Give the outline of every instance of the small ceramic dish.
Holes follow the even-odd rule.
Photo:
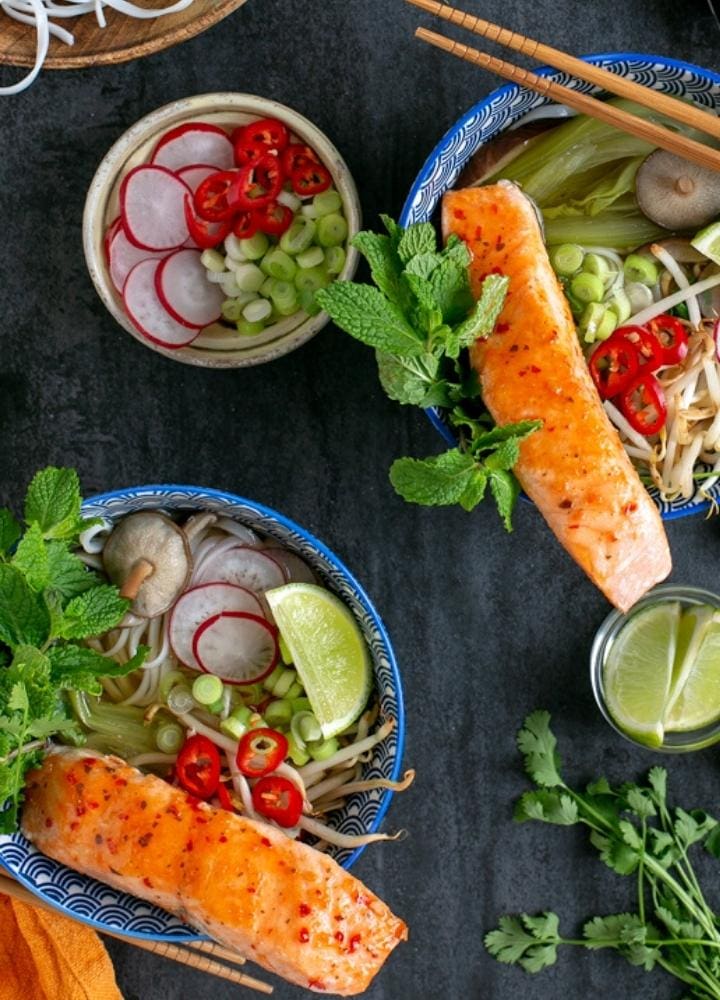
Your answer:
[[[358,261],[358,253],[349,243],[361,226],[360,204],[354,181],[338,150],[316,126],[289,107],[261,97],[236,93],[212,93],[179,100],[154,111],[136,123],[118,139],[100,163],[86,198],[83,222],[84,251],[89,272],[100,298],[120,326],[146,346],[174,360],[211,368],[246,367],[270,361],[302,345],[330,321],[325,312],[312,316],[300,311],[270,326],[256,336],[244,336],[219,322],[205,328],[191,345],[174,349],[151,342],[138,331],[127,316],[121,297],[111,281],[105,246],[106,231],[119,214],[119,190],[123,179],[131,169],[149,160],[156,143],[169,130],[188,122],[199,121],[231,130],[259,118],[274,117],[283,121],[297,141],[311,146],[332,175],[334,184],[343,201],[343,209],[348,225],[347,257],[339,279],[348,280],[353,277]]]
[[[339,559],[323,543],[283,515],[247,499],[217,490],[181,485],[149,485],[93,496],[83,503],[83,516],[104,518],[111,523],[137,510],[161,509],[170,514],[206,510],[232,518],[262,534],[274,537],[282,546],[297,553],[314,570],[320,581],[338,596],[350,610],[363,633],[370,651],[381,720],[395,719],[396,725],[390,735],[373,749],[371,759],[363,764],[362,779],[399,779],[404,741],[404,708],[401,681],[393,650],[383,623],[363,588]],[[202,936],[174,916],[142,900],[79,873],[40,853],[20,833],[0,836],[0,863],[21,883],[54,907],[97,929],[152,940],[179,941],[196,939]],[[361,835],[378,831],[394,792],[377,789],[351,795],[342,809],[334,811],[328,822],[342,834]],[[330,853],[344,868],[350,868],[364,848],[331,848]]]

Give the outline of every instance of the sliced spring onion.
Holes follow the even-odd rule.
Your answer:
[[[278,699],[270,703],[264,711],[264,717],[269,726],[273,728],[289,725],[293,716],[292,702],[286,699]]]
[[[210,249],[206,249],[202,254],[200,259],[203,266],[210,271],[220,273],[226,270],[226,258],[216,250]]]
[[[334,189],[330,189],[314,196],[312,203],[317,219],[327,215],[340,212],[342,206],[342,199],[339,193]]]
[[[156,743],[158,750],[165,754],[174,754],[178,752],[184,741],[184,731],[180,725],[174,722],[169,722],[159,726],[156,733]]]
[[[659,279],[659,273],[657,265],[647,257],[640,254],[629,254],[626,258],[624,262],[623,268],[626,281],[631,282],[639,282],[649,287],[655,286]]]
[[[344,217],[337,213],[331,213],[319,219],[317,225],[317,240],[320,245],[324,247],[329,247],[343,244],[347,238],[348,232],[348,226]]]
[[[195,702],[190,688],[184,685],[177,685],[171,689],[167,697],[167,704],[169,709],[175,714],[183,714],[192,710],[195,706]]]
[[[324,262],[325,256],[323,249],[318,246],[311,246],[311,247],[297,255],[296,259],[298,267],[302,269],[308,269],[320,265]]]
[[[264,283],[266,276],[256,264],[249,262],[236,265],[234,273],[236,282],[241,292],[258,292]]]
[[[223,684],[220,678],[212,674],[200,675],[193,681],[192,690],[192,696],[198,704],[205,706],[212,706],[223,696]]]
[[[265,275],[268,275],[279,280],[287,281],[291,281],[294,277],[297,270],[297,265],[290,255],[285,250],[280,247],[273,247],[264,257],[260,265]]]
[[[326,248],[325,255],[325,263],[328,275],[337,275],[341,273],[345,265],[346,259],[346,252],[344,248],[340,246]]]
[[[268,300],[260,298],[247,304],[243,310],[243,317],[249,323],[257,323],[262,322],[270,318],[272,311],[272,305]]]
[[[316,233],[316,226],[314,221],[303,216],[296,218],[286,232],[281,236],[280,243],[280,249],[289,254],[295,255],[307,249],[312,243]]]
[[[252,261],[261,259],[267,252],[269,248],[269,241],[267,236],[263,232],[258,232],[250,238],[239,240],[239,248],[245,258]]]
[[[262,322],[250,322],[243,318],[237,322],[236,327],[239,334],[246,336],[254,336],[263,332],[265,328],[265,324]]]

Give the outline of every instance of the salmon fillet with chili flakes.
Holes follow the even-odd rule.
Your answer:
[[[650,588],[670,574],[671,560],[667,539],[658,511],[640,480],[604,410],[588,370],[565,296],[551,267],[534,207],[515,184],[502,180],[494,185],[447,192],[443,199],[442,220],[445,238],[452,232],[464,240],[472,253],[471,284],[477,296],[487,273],[500,273],[509,276],[509,294],[493,334],[471,348],[471,361],[480,378],[484,402],[497,424],[540,419],[544,425],[521,444],[516,476],[567,551],[615,606],[626,611]]]
[[[314,991],[350,996],[364,992],[394,947],[408,936],[406,925],[375,895],[328,856],[290,838],[277,829],[201,803],[156,776],[145,775],[115,757],[90,756],[86,751],[65,749],[48,753],[41,767],[28,775],[22,830],[40,851],[72,868],[168,910],[217,941],[296,984]]]

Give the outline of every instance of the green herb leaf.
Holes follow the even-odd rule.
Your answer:
[[[109,585],[100,585],[73,598],[68,604],[56,628],[56,636],[67,639],[79,639],[101,634],[113,628],[120,622],[130,605],[129,601],[120,597],[116,588]]]
[[[514,817],[518,822],[530,820],[537,820],[555,825],[570,826],[578,823],[579,817],[577,805],[569,795],[554,791],[542,789],[524,793],[516,805]]]
[[[512,531],[512,516],[520,490],[517,480],[513,474],[507,471],[498,470],[490,473],[490,488],[507,532]]]
[[[412,258],[407,264],[405,268],[405,274],[408,275],[412,274],[427,279],[443,260],[442,254],[432,252],[419,254]]]
[[[505,277],[497,275],[490,275],[484,280],[480,298],[476,301],[469,316],[461,322],[454,328],[452,348],[448,347],[448,356],[458,358],[461,349],[470,347],[480,338],[487,338],[492,333],[505,302],[509,280]]]
[[[391,467],[390,476],[392,484],[398,493],[407,501],[424,505],[438,506],[458,503],[470,485],[473,478],[476,466],[473,457],[456,449],[452,449],[438,456],[422,460],[403,458],[396,460]]]
[[[534,782],[542,787],[552,788],[564,786],[559,770],[561,763],[557,748],[557,742],[550,728],[550,714],[546,711],[537,710],[527,717],[517,737],[517,744],[525,759],[525,769]]]
[[[392,240],[389,236],[385,236],[365,231],[357,234],[352,240],[352,244],[366,259],[370,266],[372,279],[383,294],[393,303],[404,308],[408,305],[407,291],[402,280],[402,265]]]
[[[459,266],[453,259],[446,257],[438,267],[431,274],[429,280],[434,298],[445,322],[454,325],[464,320],[473,305],[473,298],[470,287],[467,268]]]
[[[147,657],[150,648],[141,645],[136,654],[125,663],[121,664],[91,649],[71,644],[52,647],[48,652],[51,668],[51,679],[56,686],[68,690],[78,690],[97,695],[101,694],[103,690],[98,678],[105,676],[116,677],[125,676],[140,667]]]
[[[472,453],[477,453],[495,448],[499,445],[511,439],[522,441],[542,426],[542,421],[534,421],[529,420],[495,427],[490,430],[479,428],[472,442]]]
[[[85,565],[80,558],[70,551],[66,542],[58,541],[52,541],[47,544],[48,570],[48,576],[47,589],[58,596],[62,602],[79,595],[101,584],[102,580],[100,576]]]
[[[533,918],[525,914],[521,914],[521,920],[511,917],[502,917],[499,922],[499,928],[485,935],[484,944],[489,953],[499,961],[506,964],[518,964],[529,973],[535,973],[555,963],[557,956],[557,945],[560,941],[558,934],[558,917],[552,913],[547,913],[539,918]]]
[[[81,501],[79,479],[74,469],[48,467],[35,475],[28,489],[25,502],[25,519],[29,525],[36,524],[45,538],[55,538],[68,539],[76,536],[81,519],[80,515]]]
[[[33,593],[23,575],[14,566],[0,565],[0,640],[12,649],[22,644],[41,646],[48,637],[50,625],[48,612],[40,596]]]
[[[47,546],[41,529],[38,524],[32,524],[27,530],[17,546],[15,553],[12,558],[11,564],[22,573],[31,589],[37,592],[44,590],[48,584],[49,576],[49,570]]]
[[[392,399],[402,404],[423,405],[432,405],[425,402],[432,390],[439,366],[438,359],[428,354],[410,358],[402,358],[378,350],[376,355],[380,380],[387,395]]]
[[[319,290],[316,294],[316,300],[338,326],[357,339],[370,346],[403,357],[416,356],[424,352],[422,338],[407,320],[400,309],[377,289],[370,286],[336,281],[326,288]]]
[[[435,252],[437,245],[437,239],[434,226],[430,223],[418,223],[410,226],[404,231],[397,246],[397,253],[405,265],[413,258],[419,255]]]
[[[20,525],[10,510],[6,508],[0,508],[0,557],[5,557],[13,547],[21,536],[22,530]]]

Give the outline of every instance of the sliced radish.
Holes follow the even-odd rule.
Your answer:
[[[108,227],[105,233],[103,244],[106,261],[109,262],[110,258],[110,246],[112,241],[122,224],[122,219],[118,216]]]
[[[234,168],[234,152],[232,143],[223,129],[217,126],[202,122],[192,122],[183,124],[169,131],[160,139],[151,158],[152,163],[176,171],[186,166],[196,164],[213,164],[218,171]]]
[[[264,551],[280,564],[285,571],[288,582],[317,584],[317,577],[305,561],[293,552],[287,549],[274,547],[267,547]]]
[[[272,556],[261,550],[239,545],[222,552],[207,561],[202,572],[202,580],[221,581],[241,586],[258,593],[284,585],[288,581],[283,568]]]
[[[169,640],[176,658],[188,667],[199,670],[200,667],[193,653],[193,638],[199,626],[207,620],[227,611],[242,612],[262,616],[261,604],[256,596],[244,588],[225,583],[211,582],[192,587],[179,598],[172,610],[169,625]]]
[[[155,283],[156,273],[159,263],[156,259],[146,259],[135,265],[128,276],[123,289],[123,300],[128,317],[142,335],[153,342],[167,348],[179,348],[190,344],[200,332],[196,329],[191,329],[173,319],[162,304],[157,294]]]
[[[279,659],[279,648],[276,628],[262,617],[244,612],[224,611],[208,619],[199,626],[193,637],[192,652],[202,671],[219,677],[226,683],[244,685],[256,683],[271,673]]]
[[[166,256],[166,251],[156,251],[142,250],[133,245],[128,239],[124,229],[118,228],[110,240],[108,253],[110,276],[113,283],[118,292],[122,294],[127,277],[136,264],[145,260],[159,260]]]
[[[130,242],[142,249],[153,251],[163,250],[168,251],[179,248],[188,239],[188,230],[185,217],[184,200],[191,190],[178,176],[163,167],[142,164],[130,171],[123,180],[119,195],[124,228]]]
[[[191,164],[176,171],[178,177],[185,182],[193,193],[194,193],[199,185],[209,176],[218,172],[218,168],[214,166],[206,164]]]
[[[208,281],[206,269],[201,262],[201,254],[199,250],[187,248],[178,250],[165,258],[158,267],[156,274],[156,289],[160,300],[171,316],[180,323],[188,327],[201,328],[209,325],[221,317],[221,307],[225,297],[221,287]]]

